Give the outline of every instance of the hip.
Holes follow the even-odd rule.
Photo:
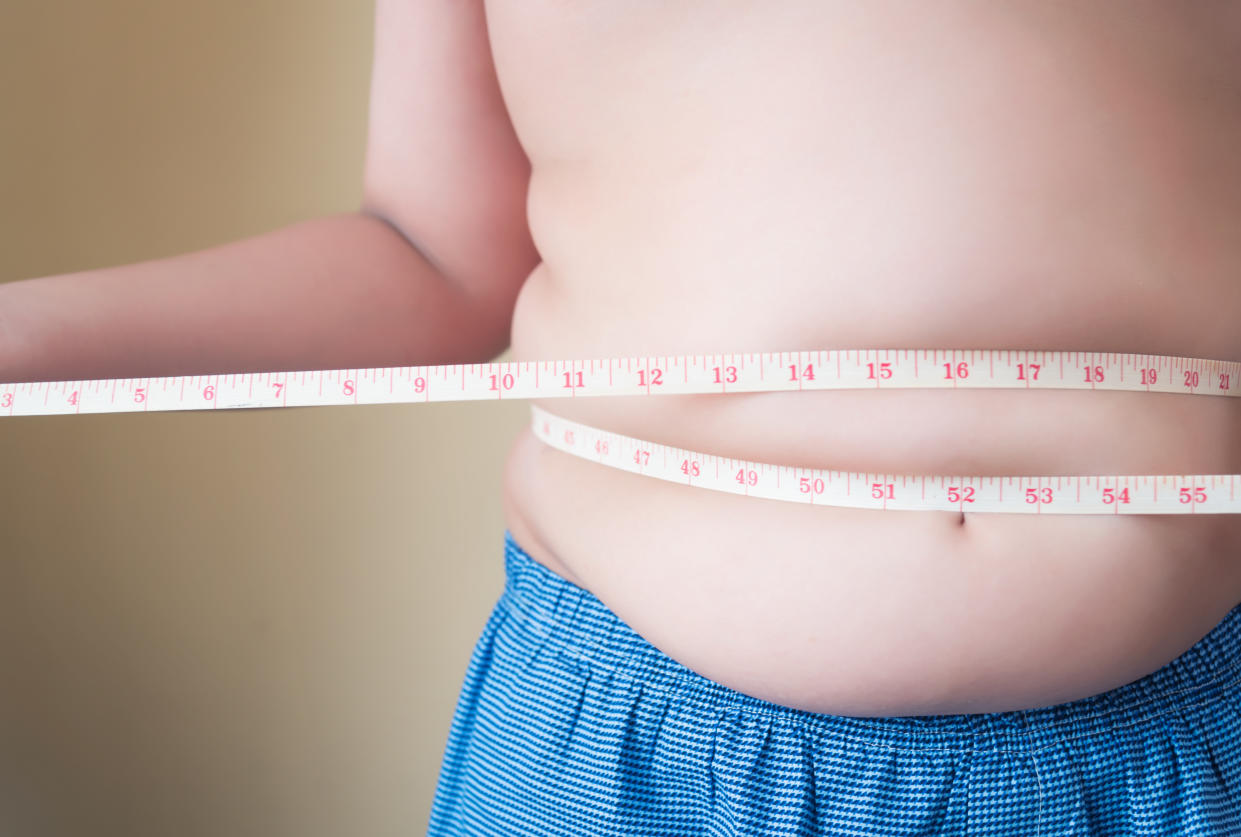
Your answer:
[[[538,565],[509,533],[505,540],[506,585],[471,658],[445,750],[429,829],[435,834],[487,830],[501,819],[513,834],[885,834],[1231,834],[1237,831],[1236,790],[1241,773],[1237,642],[1241,634],[1241,607],[1232,610],[1188,651],[1146,677],[1094,697],[1028,711],[912,717],[863,718],[803,712],[745,696],[693,673],[651,646],[596,598]]]

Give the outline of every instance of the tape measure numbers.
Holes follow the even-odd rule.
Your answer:
[[[1114,390],[1236,397],[1241,394],[1241,363],[1159,355],[1005,350],[877,350],[871,349],[672,356],[253,373],[126,379],[0,384],[0,416],[13,416],[577,397],[853,389],[1043,389]],[[571,422],[531,405],[534,434],[549,445],[599,463],[663,479],[750,496],[854,508],[1026,513],[1107,514],[1241,513],[1237,489],[1241,475],[1022,476],[973,477],[864,474],[735,460],[646,442]]]
[[[554,448],[605,465],[664,480],[748,496],[829,506],[891,510],[929,510],[1047,514],[1166,514],[1241,513],[1241,475],[1117,476],[1039,476],[983,477],[915,476],[802,468],[734,459],[647,442],[567,420],[532,405],[534,434]]]

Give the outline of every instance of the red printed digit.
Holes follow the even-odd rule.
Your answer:
[[[729,366],[725,367],[714,367],[713,369],[715,376],[714,383],[720,384],[725,383],[735,383],[738,379],[737,374],[737,370],[735,366]]]
[[[493,391],[498,391],[501,386],[506,390],[512,389],[514,382],[513,374],[505,373],[498,381],[498,375],[490,375],[491,384],[489,389]]]
[[[573,373],[567,371],[564,373],[565,379],[564,388],[580,388],[584,386],[583,379],[583,373],[580,371],[575,373],[576,375],[576,383],[574,383],[572,377]]]
[[[872,494],[872,498],[877,499],[894,499],[894,484],[873,483],[871,487]]]
[[[354,395],[355,391],[354,383],[352,379],[348,379],[344,381],[343,389],[345,395],[350,396]]]
[[[1206,488],[1202,486],[1191,488],[1180,488],[1180,503],[1206,503]]]
[[[1141,369],[1141,385],[1154,385],[1157,381],[1157,369],[1152,368]]]
[[[1027,380],[1027,369],[1030,374],[1028,380],[1032,380],[1037,381],[1039,372],[1041,369],[1041,364],[1018,364],[1018,380]]]
[[[1184,504],[1205,502],[1207,498],[1205,487],[1181,487],[1179,494],[1179,501]]]
[[[414,389],[416,393],[423,393],[426,389],[426,380],[422,377],[416,377],[413,382]]]
[[[596,454],[605,455],[608,453],[608,442],[600,439],[596,441],[595,448]]]
[[[662,370],[657,368],[650,371],[650,385],[655,386],[662,384]],[[639,386],[647,386],[646,379],[646,374],[645,370],[638,370],[639,382]]]
[[[273,382],[273,386],[276,388],[275,397],[280,399],[282,396],[282,392],[284,384],[280,382]]]
[[[636,450],[634,456],[634,462],[640,466],[649,464],[649,458],[650,454],[649,451],[643,450]]]
[[[1125,504],[1130,503],[1129,491],[1128,488],[1124,488],[1117,495],[1113,488],[1108,487],[1103,489],[1103,495],[1102,502],[1105,504],[1112,504],[1116,503]]]
[[[813,364],[808,364],[801,372],[801,377],[805,380],[814,380],[815,378],[813,367]],[[790,381],[797,381],[799,378],[799,374],[796,365],[790,365],[789,367],[791,375]]]
[[[1199,373],[1196,371],[1186,371],[1184,385],[1190,388],[1197,388],[1199,384]]]
[[[1230,387],[1230,375],[1227,373],[1220,373],[1220,380],[1219,389],[1224,390],[1228,390]]]
[[[800,493],[820,494],[824,492],[825,488],[824,481],[817,478],[812,481],[809,477],[801,477],[799,488]]]
[[[5,393],[0,401],[0,407],[11,408],[14,402],[14,397],[12,393]]]
[[[203,389],[203,395],[204,399],[209,401],[214,399],[215,391],[213,384],[208,386]]]
[[[1104,381],[1104,368],[1100,364],[1092,367],[1088,365],[1085,369],[1085,383],[1099,383]]]
[[[878,378],[885,379],[890,379],[893,374],[890,362],[880,362],[878,370]],[[868,379],[876,379],[876,367],[874,363],[868,363]]]
[[[757,479],[757,472],[754,470],[748,470],[741,468],[735,476],[735,481],[743,485],[748,485],[752,486],[756,485]]]
[[[1044,487],[1039,489],[1033,488],[1027,488],[1025,494],[1025,501],[1029,504],[1048,504],[1053,502],[1053,490],[1049,487]]]
[[[564,440],[566,444],[573,445],[574,443],[574,434],[572,430],[566,430],[564,434]]]
[[[142,403],[145,399],[145,388],[140,387],[135,390],[134,399],[135,403]]]
[[[700,474],[699,463],[695,461],[692,462],[687,459],[682,462],[681,471],[688,476],[699,476]]]
[[[958,503],[963,502],[974,502],[975,489],[971,486],[960,487],[954,486],[947,487],[948,498],[950,502]]]
[[[962,361],[957,364],[954,370],[951,363],[945,363],[946,374],[945,379],[954,379],[954,371],[956,379],[964,379],[969,377],[969,367],[967,362]]]
[[[79,391],[74,391],[71,395],[69,399],[69,404],[74,406],[78,405],[79,401]]]

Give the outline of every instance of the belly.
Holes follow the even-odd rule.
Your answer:
[[[820,4],[788,4],[803,17],[776,50],[769,39],[730,40],[727,15],[711,19],[726,53],[695,43],[695,62],[677,61],[672,35],[645,45],[642,59],[612,75],[597,67],[555,74],[561,122],[523,97],[520,72],[511,71],[506,92],[532,161],[530,224],[544,259],[519,296],[512,333],[513,360],[840,348],[1022,349],[1135,352],[1240,360],[1241,172],[1241,116],[1212,95],[1184,96],[1187,84],[1214,91],[1219,67],[1205,60],[1175,71],[1178,53],[1119,49],[1111,56],[1144,80],[1140,97],[1124,74],[1094,69],[1088,39],[1056,65],[1042,65],[1016,35],[954,43],[926,35],[867,53],[855,43],[827,50]],[[726,495],[615,471],[550,449],[523,432],[506,463],[505,517],[518,542],[542,563],[589,590],[662,651],[713,680],[762,698],[815,711],[860,715],[1003,711],[1077,699],[1137,679],[1185,651],[1241,599],[1241,516],[1024,516],[833,509]],[[1241,410],[1236,399],[1110,392],[864,391],[539,401],[551,413],[658,443],[777,464],[903,474],[995,475],[1241,473]],[[899,47],[914,76],[875,59]],[[672,80],[635,90],[656,69]],[[919,79],[916,97],[906,96],[898,79]],[[500,75],[516,55],[497,50]],[[541,43],[545,54],[558,55],[555,37]]]
[[[1143,676],[1185,651],[1241,599],[1241,519],[1236,516],[1040,516],[874,511],[816,507],[721,494],[606,468],[545,446],[527,430],[514,443],[505,471],[505,516],[513,535],[538,561],[598,596],[633,628],[670,656],[719,683],[777,703],[836,714],[891,715],[997,711],[1046,705],[1093,695]],[[1015,474],[1241,473],[1237,414],[1231,400],[1143,397],[1105,399],[1086,393],[888,391],[880,393],[775,393],[745,396],[541,401],[540,406],[567,417],[656,442],[767,462],[895,473]],[[1029,439],[1005,422],[969,421],[979,415],[1023,417],[1071,431],[1060,438]],[[524,352],[528,359],[570,357],[565,351]],[[818,430],[841,423],[847,427],[833,435]]]

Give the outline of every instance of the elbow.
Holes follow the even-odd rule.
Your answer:
[[[518,297],[527,279],[541,261],[528,231],[498,230],[476,247],[456,248],[462,256],[456,262],[469,262],[451,266],[425,243],[409,233],[402,224],[374,203],[364,202],[358,212],[362,216],[380,223],[406,243],[419,260],[426,264],[452,290],[463,305],[463,317],[469,321],[467,327],[473,337],[469,354],[480,362],[495,358],[511,345],[511,328]]]
[[[426,246],[416,240],[398,223],[387,213],[383,209],[365,201],[356,213],[364,218],[380,223],[397,236],[423,261],[438,273],[441,277],[448,278],[443,266],[432,254]]]
[[[490,361],[508,349],[511,344],[512,325],[515,308],[513,304],[503,304],[497,299],[486,299],[473,301],[479,338],[478,355],[480,361]]]

